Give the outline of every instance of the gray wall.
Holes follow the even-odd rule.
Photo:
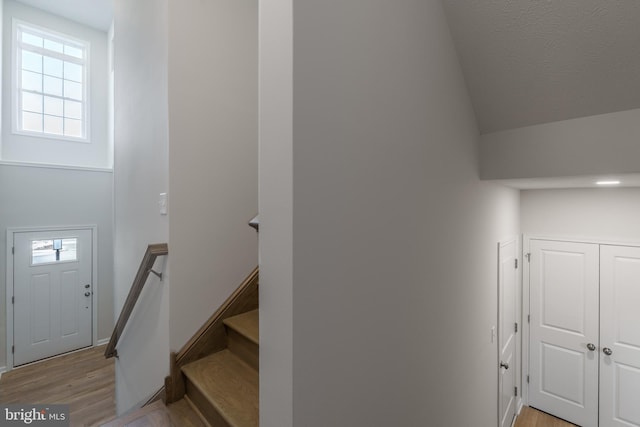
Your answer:
[[[640,145],[638,141],[640,137],[640,109],[630,110],[533,126],[481,135],[480,170],[482,179],[506,179],[574,176],[640,172]]]
[[[534,190],[521,192],[521,224],[523,233],[534,235],[586,238],[615,241],[640,243],[640,221],[638,221],[638,212],[640,212],[640,188],[601,189]]]
[[[1,232],[0,253],[0,368],[6,364],[6,259],[6,229],[10,227],[45,227],[94,224],[98,226],[98,263],[97,267],[98,279],[98,339],[108,339],[113,328],[113,254],[112,173],[108,172],[73,170],[36,167],[0,165],[0,228]]]
[[[183,0],[169,3],[169,159],[171,209],[170,226],[171,255],[169,261],[174,285],[170,297],[170,347],[177,351],[203,324],[257,265],[257,233],[246,224],[258,212],[257,67],[258,53],[257,22],[258,0]]]
[[[167,19],[167,1],[147,0],[134,1],[118,0],[115,4],[115,174],[114,186],[115,212],[115,271],[114,276],[115,314],[119,315],[147,245],[168,241],[168,217],[159,215],[158,199],[160,193],[168,190]],[[116,398],[119,414],[147,398],[161,387],[168,372],[169,352],[169,297],[170,273],[165,268],[167,261],[164,257],[157,261],[156,271],[166,271],[163,282],[152,275],[148,281],[124,333],[118,349],[120,357],[116,363]]]
[[[490,340],[491,327],[497,322],[497,241],[519,233],[518,191],[478,181],[478,130],[440,2],[358,0],[347,2],[296,0],[292,11],[287,2],[270,2],[261,6],[261,113],[266,115],[261,124],[260,173],[261,255],[261,427],[303,426],[452,426],[497,424],[497,345]]]

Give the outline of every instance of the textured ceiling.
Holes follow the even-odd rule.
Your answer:
[[[104,31],[108,31],[113,17],[113,0],[17,0],[20,2],[46,11],[86,25]]]
[[[631,109],[640,107],[640,0],[443,0],[450,27],[457,49],[481,133],[485,133],[537,124]]]

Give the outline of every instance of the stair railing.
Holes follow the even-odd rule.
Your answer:
[[[156,259],[159,256],[163,256],[168,254],[168,247],[167,243],[161,243],[159,244],[150,244],[147,248],[124,305],[104,354],[106,358],[118,357],[116,347],[145,284],[150,272],[162,279],[162,273],[157,272],[152,269]]]
[[[259,218],[259,214],[249,221],[248,225],[253,228],[258,232],[259,232],[259,227],[260,223]]]

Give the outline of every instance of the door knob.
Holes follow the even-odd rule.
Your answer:
[[[88,297],[92,294],[89,292],[85,292],[84,296],[85,295],[87,297]]]
[[[508,370],[509,368],[509,367],[508,363],[506,363],[501,361],[500,363],[500,367],[506,369],[504,370]]]
[[[603,353],[608,356],[612,355],[612,350],[609,348],[605,347],[604,349],[603,347]]]
[[[592,343],[588,343],[587,346],[588,350],[590,351],[594,351],[596,350],[596,346]]]
[[[90,284],[86,284],[84,287],[86,288],[84,289],[89,289],[90,288]]]

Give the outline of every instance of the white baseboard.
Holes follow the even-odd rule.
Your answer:
[[[98,340],[96,344],[96,346],[107,345],[110,340],[110,338],[103,338],[105,339]]]
[[[0,379],[2,375],[2,374],[6,372],[6,366],[2,366],[1,368],[0,366]]]

